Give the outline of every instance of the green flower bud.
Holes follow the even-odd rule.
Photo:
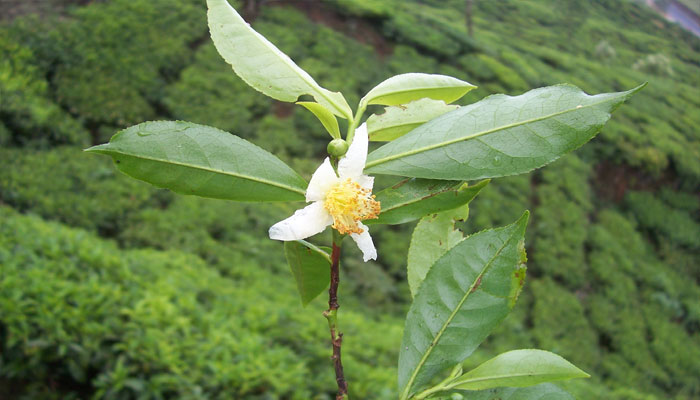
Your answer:
[[[327,150],[328,154],[334,157],[339,158],[344,155],[347,151],[349,147],[348,143],[342,139],[335,139],[328,143]]]

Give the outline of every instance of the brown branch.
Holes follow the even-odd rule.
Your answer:
[[[341,350],[343,334],[338,330],[337,323],[337,311],[339,307],[337,297],[339,281],[340,241],[343,238],[333,229],[333,239],[331,261],[329,297],[329,309],[323,313],[328,321],[330,331],[333,354],[331,358],[333,360],[338,390],[335,400],[348,400],[348,386],[344,374],[341,357]]]

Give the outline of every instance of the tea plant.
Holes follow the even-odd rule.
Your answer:
[[[612,112],[645,85],[623,92],[590,96],[572,85],[559,85],[531,90],[519,96],[494,95],[467,106],[451,105],[476,86],[450,76],[413,73],[392,76],[369,91],[353,111],[341,93],[327,90],[266,39],[251,28],[225,0],[208,0],[209,29],[216,48],[240,78],[253,88],[278,101],[295,102],[314,114],[329,134],[328,155],[308,182],[274,155],[253,144],[219,129],[187,122],[160,121],[143,123],[118,132],[109,142],[87,150],[111,156],[119,170],[135,178],[183,194],[246,202],[305,201],[311,203],[269,228],[269,238],[284,241],[284,250],[304,306],[329,287],[328,309],[323,313],[328,322],[337,387],[337,399],[349,399],[349,385],[344,376],[341,348],[344,340],[338,309],[339,264],[343,240],[349,236],[362,251],[364,262],[381,256],[368,233],[372,224],[399,224],[419,220],[411,240],[407,263],[409,285],[413,301],[408,313],[398,363],[398,398],[402,400],[454,398],[485,399],[539,399],[547,396],[569,398],[564,391],[546,382],[589,376],[556,354],[531,348],[506,352],[465,373],[461,365],[512,310],[526,279],[524,235],[529,216],[526,210],[515,223],[465,236],[454,224],[468,217],[468,205],[493,178],[521,174],[543,166],[589,141],[609,119]],[[396,185],[374,192],[375,174],[406,177]],[[333,238],[328,247],[306,241],[331,225]],[[368,106],[385,106],[385,112],[364,118]],[[369,142],[388,142],[368,154]],[[348,122],[343,133],[337,118]]]

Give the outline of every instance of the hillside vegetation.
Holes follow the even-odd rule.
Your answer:
[[[108,160],[82,153],[81,148],[108,140],[118,129],[150,119],[179,119],[215,126],[257,143],[308,177],[325,155],[327,136],[312,114],[302,108],[272,101],[242,83],[217,53],[208,36],[204,0],[116,0],[79,6],[55,0],[61,15],[24,15],[0,26],[0,399],[152,398],[213,399],[332,399],[333,380],[321,298],[302,309],[279,243],[267,239],[267,227],[290,214],[299,204],[244,205],[177,195],[120,175]],[[700,398],[700,130],[700,40],[634,1],[474,0],[472,37],[467,33],[463,0],[329,0],[312,3],[272,2],[254,15],[253,27],[269,38],[328,89],[343,91],[352,105],[371,87],[393,74],[408,72],[445,73],[480,86],[461,101],[465,105],[493,93],[519,94],[532,88],[568,81],[591,93],[627,90],[647,80],[650,84],[619,111],[591,143],[545,168],[526,175],[494,180],[471,204],[470,219],[461,226],[468,233],[514,221],[526,208],[533,213],[527,236],[529,278],[516,309],[469,362],[474,364],[502,351],[529,346],[554,351],[590,373],[593,379],[562,384],[580,399],[649,400]],[[378,262],[361,263],[352,245],[342,266],[341,300],[346,370],[353,399],[395,399],[397,353],[410,294],[406,283],[405,260],[413,225],[372,228],[379,254]],[[393,182],[380,176],[381,186]]]

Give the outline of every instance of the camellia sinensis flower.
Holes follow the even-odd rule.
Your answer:
[[[376,201],[372,192],[374,178],[362,173],[366,162],[368,147],[368,133],[365,123],[355,131],[354,139],[347,152],[338,162],[338,174],[336,175],[328,157],[314,173],[309,183],[306,193],[306,202],[313,202],[304,208],[296,211],[292,216],[273,225],[269,230],[270,239],[287,241],[304,239],[321,232],[329,225],[342,234],[349,234],[362,252],[364,261],[377,258],[377,253],[367,227],[361,221],[378,217],[380,210],[380,203]]]

